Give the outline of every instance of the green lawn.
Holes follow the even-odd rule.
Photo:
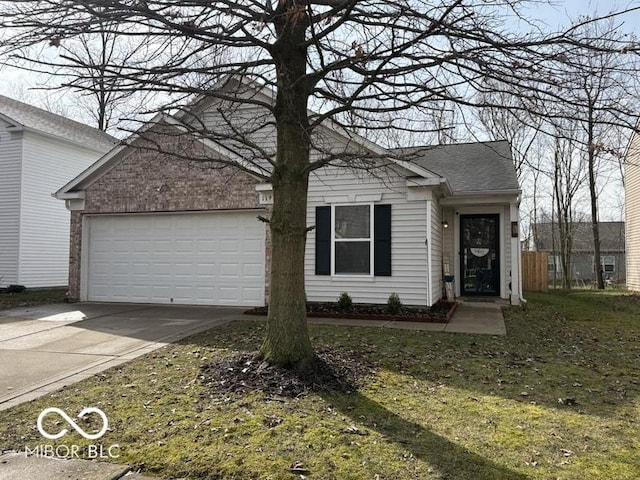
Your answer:
[[[239,322],[206,334],[201,334],[52,395],[0,413],[0,449],[22,449],[44,443],[35,426],[37,416],[44,407],[58,406],[75,415],[85,406],[100,406],[110,418],[110,430],[99,442],[121,445],[119,462],[137,466],[163,478],[216,479],[295,479],[302,473],[308,479],[499,479],[639,479],[640,471],[640,297],[611,293],[582,292],[571,294],[529,294],[527,307],[505,310],[508,336],[502,337],[324,326],[310,326],[315,344],[349,349],[377,364],[377,373],[355,394],[313,394],[299,399],[266,399],[259,391],[244,397],[209,394],[198,380],[198,367],[208,359],[258,347],[262,333],[261,322]],[[62,443],[88,443],[75,433],[65,436]],[[62,420],[52,431],[68,427]]]
[[[0,293],[0,310],[5,309],[19,307],[23,307],[63,302],[66,298],[66,293],[68,289],[65,287],[63,288],[55,288],[28,290],[22,293]]]

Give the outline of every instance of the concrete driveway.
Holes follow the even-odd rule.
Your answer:
[[[154,350],[191,334],[224,324],[241,317],[243,309],[233,308],[158,306],[135,304],[113,304],[81,303],[77,304],[61,304],[13,309],[0,311],[0,410],[38,397]]]

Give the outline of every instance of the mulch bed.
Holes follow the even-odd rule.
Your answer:
[[[434,305],[428,308],[408,307],[403,307],[401,311],[395,314],[390,314],[387,310],[386,305],[362,304],[353,304],[352,307],[346,310],[340,310],[336,303],[331,303],[309,302],[307,305],[307,316],[319,318],[337,318],[371,320],[396,321],[404,321],[438,323],[447,323],[457,308],[458,303],[442,300],[438,300]],[[268,307],[258,307],[245,311],[244,314],[255,315],[267,315],[268,311]]]
[[[355,392],[362,380],[375,374],[374,365],[357,352],[341,350],[326,347],[317,350],[315,359],[302,365],[289,369],[271,365],[256,358],[256,352],[243,352],[232,356],[214,360],[201,367],[199,378],[208,389],[210,395],[214,397],[224,394],[246,395],[251,392],[261,391],[268,397],[282,397],[293,398],[303,396],[311,392],[333,392],[350,393]]]

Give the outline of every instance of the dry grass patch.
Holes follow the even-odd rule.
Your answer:
[[[33,306],[54,303],[61,303],[66,301],[67,287],[62,288],[40,289],[33,290],[29,289],[27,291],[19,293],[12,293],[0,292],[0,310],[11,308]]]

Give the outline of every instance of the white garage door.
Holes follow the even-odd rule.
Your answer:
[[[89,217],[85,228],[88,235],[88,254],[85,258],[85,272],[86,298],[90,301],[255,306],[264,304],[265,272],[265,227],[256,218],[256,212],[230,212],[224,213],[109,215]]]

